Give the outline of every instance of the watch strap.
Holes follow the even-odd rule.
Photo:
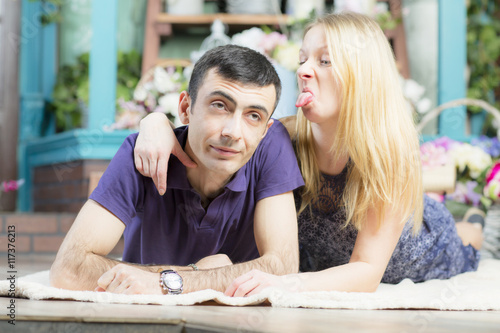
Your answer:
[[[183,290],[182,282],[182,278],[176,271],[169,269],[160,272],[160,278],[159,280],[161,288],[167,293],[165,294],[172,294],[174,295],[181,294]],[[165,283],[164,279],[166,274],[174,274],[178,276],[180,280],[181,284],[180,288],[176,289],[171,288]]]

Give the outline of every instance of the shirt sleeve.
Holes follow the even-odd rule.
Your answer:
[[[129,225],[137,213],[138,209],[142,203],[144,190],[144,178],[135,168],[133,152],[134,147],[138,134],[136,133],[127,137],[110,163],[100,180],[97,187],[92,193],[89,198],[99,203],[122,221],[125,225]]]
[[[304,185],[304,181],[300,172],[294,150],[288,133],[285,127],[276,119],[264,138],[259,145],[254,155],[254,163],[257,163],[257,181],[255,195],[256,193],[256,201],[272,196],[292,191],[297,188]]]

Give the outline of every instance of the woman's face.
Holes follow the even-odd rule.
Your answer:
[[[332,63],[329,54],[325,31],[322,26],[316,25],[307,32],[304,38],[299,54],[300,67],[297,71],[299,90],[299,95],[296,105],[301,107],[306,118],[312,122],[316,123],[320,123],[337,119],[341,103],[341,95],[339,85],[335,79],[332,69]]]

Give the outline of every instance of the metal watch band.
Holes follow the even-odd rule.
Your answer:
[[[168,294],[177,295],[177,294],[181,294],[183,290],[183,283],[182,278],[176,271],[169,269],[168,270],[164,270],[160,272],[160,278],[159,280],[161,288]],[[172,274],[176,275],[179,280],[180,285],[179,288],[171,288],[165,281],[166,275],[169,275],[167,274]]]

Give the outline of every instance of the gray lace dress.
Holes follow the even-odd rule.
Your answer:
[[[412,236],[410,222],[406,225],[381,282],[394,284],[408,278],[415,282],[419,282],[431,279],[446,279],[463,272],[476,270],[479,262],[479,252],[471,246],[464,246],[456,232],[455,221],[447,209],[441,204],[425,196],[424,203],[423,225],[418,235]],[[320,194],[310,209],[306,208],[298,217],[300,256],[300,268],[301,272],[322,270],[332,267],[348,263],[353,250],[358,231],[351,225],[344,228],[346,218],[341,199],[346,184],[347,166],[338,176],[322,175]],[[300,207],[300,189],[295,191],[296,205]]]

